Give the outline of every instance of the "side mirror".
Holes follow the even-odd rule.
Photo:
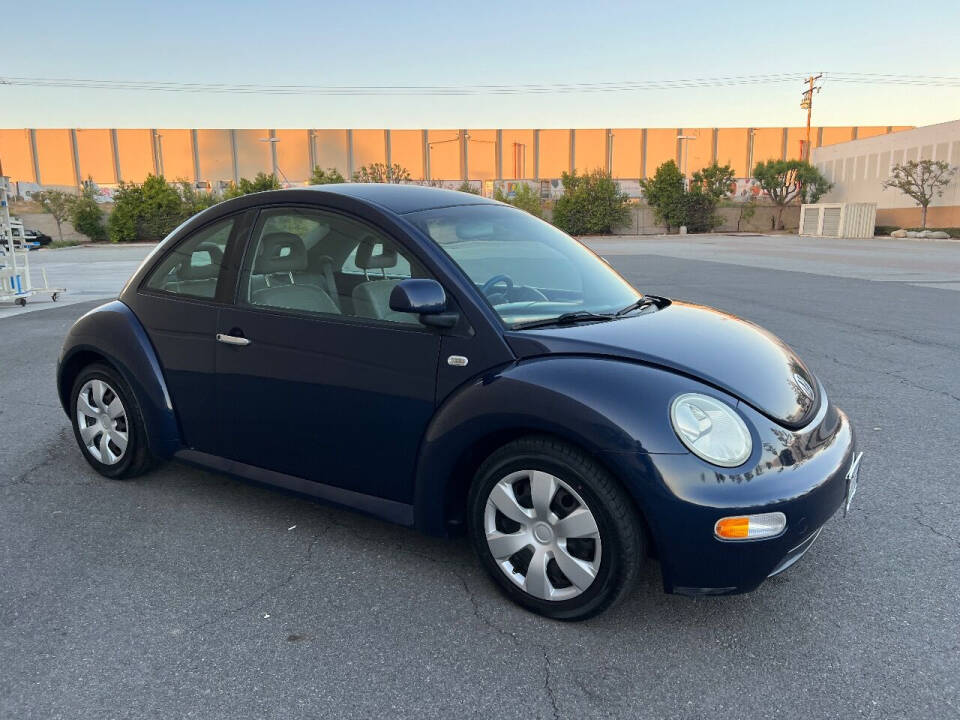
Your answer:
[[[447,306],[447,298],[444,290],[440,283],[432,279],[412,278],[403,280],[392,289],[389,301],[391,310],[398,312],[418,314],[422,323],[429,326],[447,328],[455,326],[459,318],[458,314],[454,312],[446,312]]]

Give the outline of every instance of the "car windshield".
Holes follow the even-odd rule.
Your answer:
[[[410,214],[406,217],[432,238],[462,269],[482,293],[507,326],[513,328],[574,313],[580,316],[597,314],[612,315],[643,296],[601,259],[581,244],[555,227],[520,210],[501,205],[471,205],[433,209]]]

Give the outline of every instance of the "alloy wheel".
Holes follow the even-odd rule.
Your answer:
[[[581,496],[568,484],[552,474],[537,470],[521,470],[510,473],[496,483],[489,493],[484,514],[484,530],[488,547],[498,567],[517,586],[532,596],[543,600],[558,601],[576,597],[589,588],[599,572],[602,550],[599,530],[595,517]]]

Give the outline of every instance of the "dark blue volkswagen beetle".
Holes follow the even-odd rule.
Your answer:
[[[172,458],[306,494],[438,535],[465,527],[483,565],[510,597],[533,611],[559,619],[583,619],[609,607],[629,591],[646,556],[658,556],[666,591],[698,595],[746,592],[801,558],[827,521],[855,492],[859,458],[850,424],[803,362],[781,340],[751,324],[709,308],[639,293],[582,244],[522,211],[477,196],[413,186],[349,184],[252,194],[211,207],[183,224],[146,259],[117,299],[78,319],[65,340],[58,368],[59,393],[85,459],[104,476],[130,479],[159,461]]]

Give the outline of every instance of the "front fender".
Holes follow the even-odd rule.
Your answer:
[[[463,466],[463,459],[479,446],[489,450],[489,438],[507,438],[529,433],[548,433],[564,439],[601,458],[616,455],[688,454],[671,429],[668,402],[677,394],[693,389],[714,392],[691,379],[665,370],[632,362],[597,357],[567,356],[547,356],[518,362],[477,378],[451,395],[437,411],[425,434],[418,463],[415,492],[415,523],[419,529],[432,534],[444,534],[452,509],[448,506],[449,486],[468,484],[471,478],[461,476],[475,468]],[[641,508],[645,507],[652,492],[663,492],[662,482],[655,472],[619,477]]]
[[[70,392],[74,379],[84,364],[99,356],[116,369],[134,392],[142,412],[149,446],[153,454],[162,458],[170,457],[182,444],[173,406],[156,353],[143,326],[130,308],[120,301],[112,301],[92,310],[77,320],[68,332],[61,350],[57,371],[57,384],[61,405],[69,416]]]

